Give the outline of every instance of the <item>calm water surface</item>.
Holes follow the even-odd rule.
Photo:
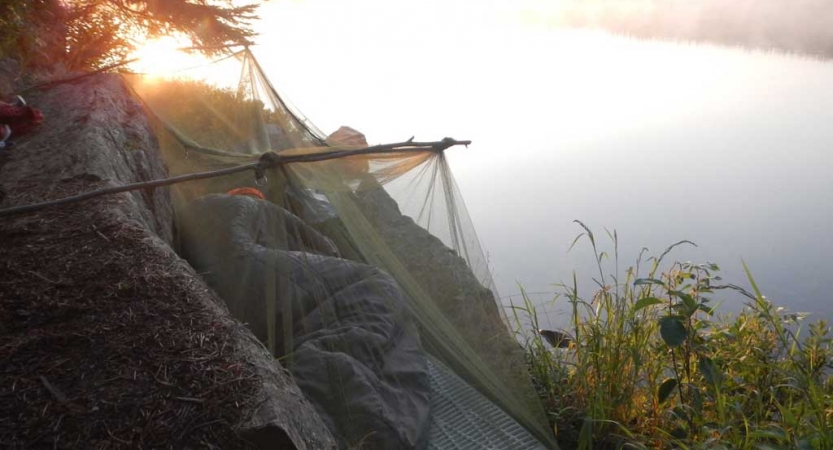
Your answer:
[[[740,259],[747,261],[766,295],[789,308],[831,317],[833,305],[828,298],[829,260],[833,250],[833,121],[833,64],[778,55],[686,45],[648,43],[606,36],[599,41],[596,55],[604,61],[593,67],[587,84],[573,83],[569,97],[585,97],[587,103],[573,110],[550,91],[528,100],[530,109],[552,108],[552,114],[527,119],[530,126],[493,149],[477,174],[465,171],[458,176],[482,239],[491,256],[499,290],[508,297],[517,292],[516,281],[532,292],[551,292],[553,283],[570,280],[575,269],[586,292],[593,287],[588,278],[596,274],[589,242],[582,241],[568,254],[566,249],[581,229],[571,221],[578,218],[593,227],[602,242],[609,243],[604,226],[619,233],[621,267],[632,264],[643,246],[657,255],[670,244],[686,238],[699,245],[671,253],[676,259],[720,263],[726,280],[746,286]],[[586,72],[587,68],[565,63],[551,73],[554,81],[569,71]],[[549,307],[551,321],[559,323],[558,312],[564,305]],[[726,301],[726,310],[739,307],[737,298]],[[630,56],[632,64],[617,60],[622,51]],[[468,155],[460,158],[460,165],[470,164]],[[548,294],[538,294],[539,302],[552,297]],[[603,249],[612,254],[613,245],[603,245]],[[599,38],[585,35],[576,40]]]
[[[603,228],[618,230],[621,269],[633,263],[643,246],[656,255],[670,244],[687,238],[700,246],[671,253],[676,259],[719,263],[726,281],[746,286],[740,259],[747,261],[766,295],[789,308],[833,317],[833,302],[828,298],[833,240],[833,64],[799,57],[710,46],[642,41],[595,32],[455,24],[420,40],[390,24],[366,25],[362,34],[334,19],[326,25],[345,39],[307,42],[324,64],[296,64],[309,59],[310,52],[284,48],[281,60],[264,57],[262,49],[254,49],[279,88],[326,133],[347,124],[363,131],[372,142],[397,142],[414,135],[425,140],[451,136],[475,141],[471,149],[453,149],[449,158],[493,270],[499,292],[507,304],[521,284],[545,306],[555,283],[571,280],[574,269],[587,295],[595,272],[589,243],[581,242],[568,254],[569,245],[581,229],[571,221],[581,219],[595,230],[607,252],[613,252]],[[300,35],[308,24],[274,17],[275,29],[263,37],[277,42]],[[565,303],[544,307],[554,327],[563,321],[558,315]],[[726,300],[724,310],[737,309],[739,299]]]

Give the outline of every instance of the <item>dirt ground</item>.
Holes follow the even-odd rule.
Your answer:
[[[0,449],[165,449],[334,448],[332,437],[290,377],[243,325],[230,317],[222,302],[172,249],[173,212],[166,189],[118,194],[20,216],[0,217]],[[0,155],[0,209],[67,196],[111,185],[162,178],[167,174],[143,112],[115,75],[101,75],[26,96],[30,104],[44,111],[45,123],[30,136],[15,137],[15,148]]]
[[[4,325],[0,357],[0,442],[13,448],[248,448],[234,432],[247,400],[255,389],[253,370],[232,355],[231,324],[208,313],[192,288],[195,281],[173,258],[142,242],[152,238],[142,228],[99,220],[92,204],[45,213],[0,229],[0,272],[0,316]]]

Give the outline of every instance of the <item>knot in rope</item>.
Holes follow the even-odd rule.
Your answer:
[[[453,146],[461,144],[468,145],[468,141],[458,141],[455,139],[449,137],[445,137],[440,141],[436,143],[432,146],[434,150],[438,152],[442,152],[447,149]]]
[[[259,160],[257,165],[254,169],[256,178],[258,180],[264,179],[266,170],[278,167],[282,163],[282,159],[277,153],[273,152],[267,152],[262,154]]]

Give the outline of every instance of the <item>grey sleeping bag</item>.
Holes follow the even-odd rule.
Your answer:
[[[302,390],[319,412],[343,448],[354,446],[371,449],[425,448],[429,422],[430,384],[426,359],[420,347],[418,333],[407,311],[401,289],[390,276],[374,267],[335,257],[337,251],[330,241],[287,211],[269,202],[241,196],[211,195],[194,201],[181,212],[181,247],[186,258],[223,297],[233,315],[249,325],[259,339],[267,340],[267,303],[275,299],[275,352],[286,364]]]

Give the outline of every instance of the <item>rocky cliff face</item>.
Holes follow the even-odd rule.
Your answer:
[[[0,380],[0,441],[9,448],[284,448],[315,449],[336,447],[330,435],[292,380],[244,326],[230,318],[224,305],[171,249],[173,213],[167,189],[158,189],[120,194],[0,220]],[[43,110],[46,118],[41,128],[29,136],[16,138],[16,147],[0,156],[0,208],[60,198],[98,188],[165,177],[166,171],[144,114],[117,77],[100,74],[29,96],[30,104]]]
[[[395,200],[380,186],[375,187],[371,184],[356,194],[355,201],[367,219],[414,279],[433,300],[438,308],[477,355],[487,355],[486,365],[506,386],[510,387],[519,401],[527,405],[539,405],[528,373],[522,351],[507,329],[492,292],[481,284],[472,272],[463,258],[400,211]],[[538,419],[540,423],[547,424],[542,413]],[[448,364],[453,366],[454,362],[449,360]]]
[[[20,76],[20,69],[19,64],[17,61],[10,59],[0,59],[0,97],[5,98],[13,94],[15,90],[15,85],[19,82],[18,80]]]

